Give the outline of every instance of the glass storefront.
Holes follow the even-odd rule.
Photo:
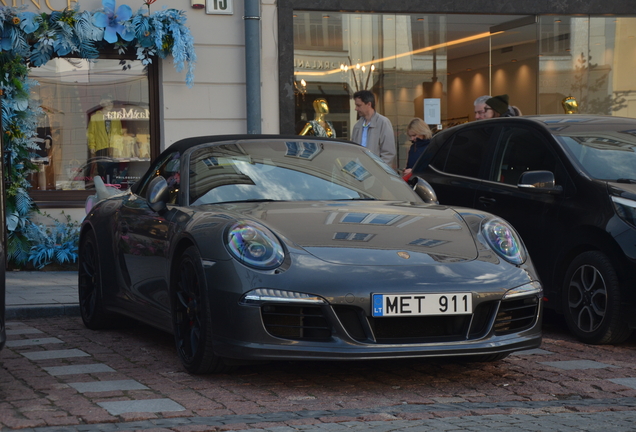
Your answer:
[[[32,97],[38,101],[43,111],[37,130],[39,149],[35,150],[32,160],[39,168],[39,172],[33,173],[30,178],[33,192],[42,200],[42,192],[78,191],[93,189],[93,176],[100,175],[106,183],[122,189],[127,189],[148,169],[151,156],[151,107],[149,97],[149,80],[147,67],[137,60],[105,59],[94,61],[71,58],[55,58],[45,65],[30,71],[30,77],[40,84],[32,87]],[[63,199],[58,192],[57,199]]]
[[[636,117],[636,76],[633,72],[636,61],[636,18],[624,17],[427,14],[389,14],[294,11],[294,80],[296,133],[307,130],[306,125],[320,116],[332,124],[337,137],[348,139],[356,117],[351,94],[360,89],[372,90],[376,97],[376,110],[392,121],[398,144],[398,168],[404,167],[409,142],[406,135],[406,126],[413,117],[426,118],[425,103],[436,100],[439,107],[439,124],[429,124],[433,130],[474,120],[474,101],[478,96],[508,94],[512,105],[517,106],[523,114],[546,114],[574,112]],[[318,99],[325,99],[328,112],[316,110]]]

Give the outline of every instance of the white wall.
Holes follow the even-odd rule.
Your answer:
[[[163,123],[164,148],[184,137],[202,135],[246,133],[245,45],[244,32],[244,0],[233,0],[233,15],[207,15],[203,9],[191,9],[189,0],[159,0],[152,5],[153,10],[165,6],[186,11],[189,26],[193,35],[197,57],[194,86],[189,90],[185,85],[185,72],[177,73],[170,61],[163,61]],[[261,76],[262,86],[261,95],[262,133],[279,133],[277,27],[277,12],[275,0],[261,0]]]

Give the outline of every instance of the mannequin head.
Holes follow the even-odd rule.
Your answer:
[[[327,101],[323,98],[316,98],[313,103],[313,107],[316,113],[323,114],[327,114],[329,113],[329,109]]]
[[[102,95],[100,101],[100,105],[105,108],[110,109],[113,107],[113,98],[111,94],[107,93]]]
[[[568,96],[561,101],[563,109],[566,114],[577,114],[578,112],[578,103],[576,99],[572,96]]]

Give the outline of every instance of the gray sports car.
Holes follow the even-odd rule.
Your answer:
[[[515,351],[539,347],[541,340],[542,288],[522,241],[508,222],[487,213],[470,209],[455,209],[431,203],[435,196],[422,183],[411,189],[391,168],[361,146],[343,141],[293,136],[200,136],[176,142],[163,152],[130,191],[103,199],[91,208],[83,224],[80,241],[79,299],[82,319],[88,328],[98,329],[138,320],[174,334],[178,354],[185,368],[192,373],[222,372],[245,360],[291,359],[332,360],[459,356],[478,361],[495,361]]]

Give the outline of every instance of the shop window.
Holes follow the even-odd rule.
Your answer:
[[[72,58],[57,58],[40,67],[31,69],[30,76],[40,84],[33,87],[32,99],[36,99],[42,110],[39,120],[37,145],[31,159],[39,170],[29,177],[31,187],[30,194],[40,206],[52,206],[83,205],[84,198],[94,192],[94,176],[101,176],[104,182],[124,190],[133,185],[147,170],[151,160],[158,152],[158,137],[155,132],[157,120],[153,118],[156,91],[151,91],[151,85],[156,86],[156,65],[145,66],[138,59],[104,58],[94,61]]]
[[[432,45],[436,45],[442,42],[443,28],[446,20],[444,15],[426,15],[424,16],[416,14],[411,16],[411,31],[413,50],[419,50],[424,49]]]
[[[304,48],[308,49],[315,48],[319,48],[329,50],[343,50],[343,38],[342,21],[337,13],[303,12],[298,12],[297,16],[294,20],[293,30],[294,32],[294,46],[300,49]]]
[[[570,51],[571,35],[571,28],[573,23],[569,17],[554,17],[550,23],[547,19],[543,19],[543,25],[540,26],[540,43],[542,55],[562,55]]]

